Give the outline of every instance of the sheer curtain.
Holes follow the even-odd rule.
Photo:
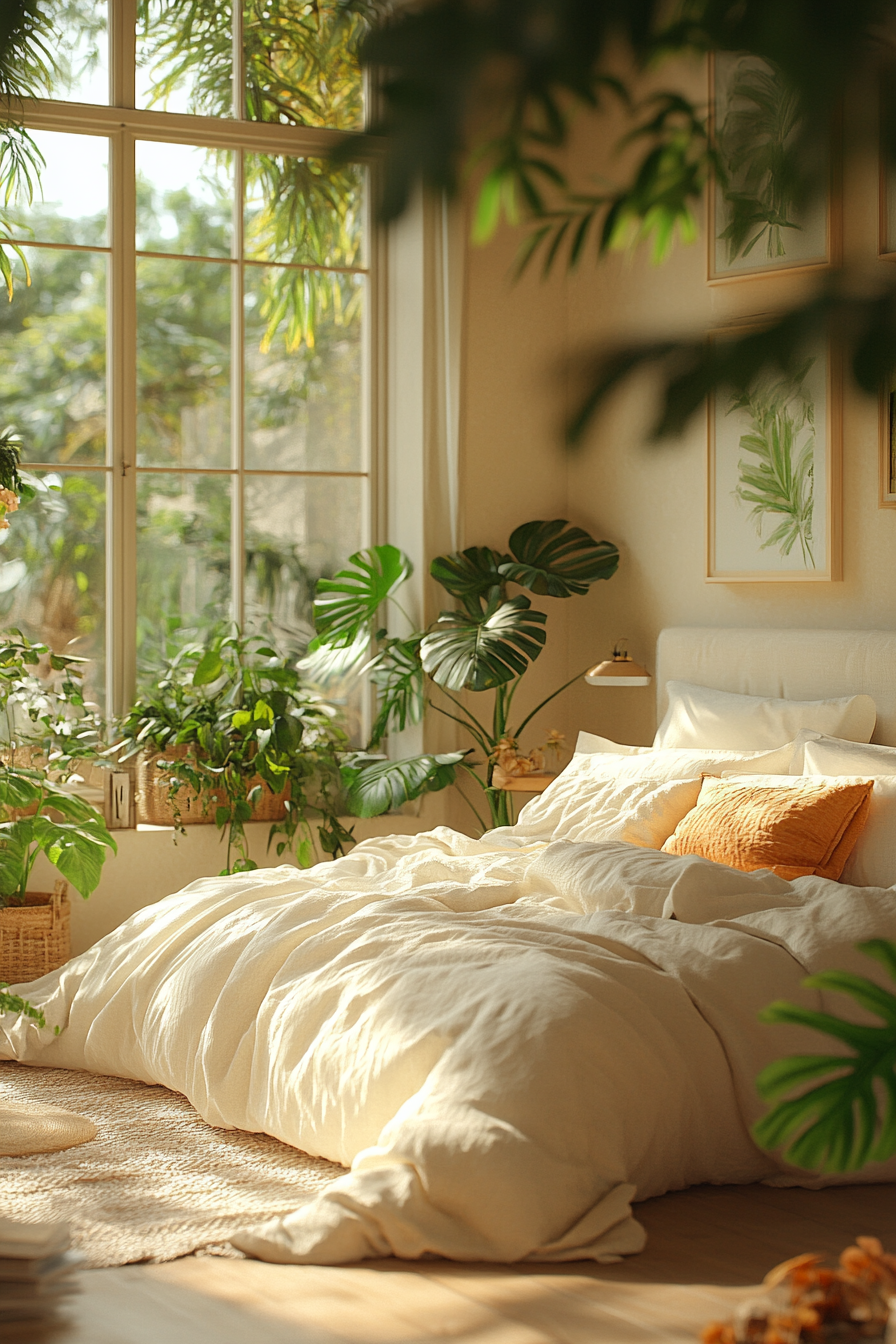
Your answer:
[[[428,565],[434,556],[463,546],[462,492],[460,486],[460,378],[463,325],[465,229],[463,207],[442,197],[419,194],[401,220],[389,230],[387,242],[387,361],[383,423],[385,445],[384,488],[380,520],[380,537],[405,550],[414,561],[415,575],[404,591],[403,604],[415,623],[434,619],[445,595],[428,577]],[[425,724],[390,737],[390,755],[396,758],[425,750],[450,749],[454,744],[453,726],[431,714]]]

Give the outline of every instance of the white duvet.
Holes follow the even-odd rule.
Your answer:
[[[805,974],[827,967],[874,969],[853,947],[860,939],[896,933],[896,892],[802,878],[794,883],[619,843],[479,841],[440,828],[428,834],[367,841],[345,859],[302,872],[287,867],[201,881],[142,911],[87,952],[27,989],[48,1017],[46,1030],[8,1015],[0,1020],[0,1057],[143,1079],[184,1093],[211,1125],[261,1131],[350,1167],[350,1172],[288,1216],[240,1237],[240,1246],[267,1259],[334,1264],[373,1256],[438,1254],[461,1260],[600,1260],[639,1250],[644,1239],[629,1202],[696,1182],[813,1181],[755,1147],[747,1129],[763,1110],[753,1083],[762,1065],[788,1052],[831,1048],[812,1032],[760,1025],[756,1012],[775,997],[822,998],[799,987]],[[896,1179],[896,1163],[864,1169],[862,1180]]]

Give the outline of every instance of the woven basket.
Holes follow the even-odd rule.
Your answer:
[[[0,980],[12,984],[28,983],[63,965],[71,956],[70,911],[67,883],[61,880],[56,883],[54,892],[27,892],[25,906],[10,906],[0,909]]]
[[[140,753],[136,768],[136,817],[138,823],[161,826],[173,826],[176,822],[175,812],[169,800],[168,773],[158,768],[157,761],[188,758],[193,749],[190,745],[179,745],[160,753]],[[215,803],[213,797],[203,799],[189,786],[185,784],[178,789],[176,799],[180,814],[179,823],[183,825],[214,823]],[[251,820],[263,822],[281,821],[285,815],[285,801],[288,796],[288,790],[276,795],[258,775],[248,782],[248,791],[258,784],[262,785],[262,795],[252,812]]]

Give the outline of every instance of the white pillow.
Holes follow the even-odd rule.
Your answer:
[[[806,770],[801,777],[768,777],[758,780],[752,775],[742,775],[745,782],[777,785],[782,787],[798,784],[800,778],[814,775],[845,783],[859,783],[873,777],[874,782],[867,821],[845,865],[839,880],[843,885],[889,887],[896,885],[896,770],[890,774],[872,775],[868,773],[846,775],[836,771],[827,772]],[[741,778],[741,772],[726,771],[722,774],[727,778]]]
[[[632,829],[632,843],[645,845],[671,820],[670,828],[657,843],[661,845],[697,800],[693,788],[653,796],[662,785],[699,782],[702,773],[720,774],[724,768],[737,768],[740,772],[787,773],[792,755],[793,743],[774,752],[744,752],[661,750],[630,756],[601,753],[574,755],[570,763],[547,788],[524,807],[515,826],[499,828],[488,833],[489,840],[529,843],[540,840],[562,839],[595,841],[630,838],[622,833],[627,825]]]
[[[654,748],[679,748],[772,749],[795,738],[800,731],[806,729],[859,742],[869,742],[876,722],[876,707],[870,696],[860,695],[813,701],[794,701],[769,697],[741,695],[674,680],[667,683],[669,707],[654,740]]]
[[[579,731],[575,748],[575,754],[602,754],[639,755],[653,751],[654,747],[624,745],[591,733]]]
[[[807,732],[797,736],[790,772],[794,774],[853,775],[873,776],[896,775],[896,748],[867,743],[859,743]]]

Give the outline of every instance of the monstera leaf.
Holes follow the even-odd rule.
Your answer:
[[[564,598],[584,594],[594,581],[611,578],[618,566],[619,554],[616,546],[606,541],[595,541],[584,529],[568,525],[565,519],[549,521],[535,521],[522,525],[511,534],[509,545],[514,559],[506,559],[499,565],[501,576],[541,595]]]
[[[340,570],[330,579],[321,579],[317,586],[317,597],[314,603],[314,615],[317,637],[309,646],[309,652],[313,653],[322,646],[345,647],[352,645],[373,621],[380,606],[413,572],[409,558],[394,546],[380,545],[353,554],[348,561],[351,568]]]
[[[545,642],[545,614],[532,609],[528,598],[521,596],[500,602],[500,590],[495,590],[485,611],[478,616],[463,612],[442,613],[433,631],[425,636],[421,645],[423,666],[436,683],[450,690],[484,690],[498,686],[522,674],[539,655]]]
[[[437,755],[425,754],[399,761],[378,761],[368,764],[345,764],[341,771],[346,794],[346,802],[352,814],[361,817],[374,817],[414,799],[427,792],[441,790],[454,782],[457,767],[467,753],[462,751]]]
[[[782,1100],[753,1127],[754,1138],[768,1150],[790,1143],[783,1156],[794,1165],[831,1172],[857,1170],[870,1161],[884,1161],[896,1151],[896,995],[868,979],[848,972],[828,971],[806,978],[804,986],[848,994],[885,1024],[881,1026],[860,1025],[780,1000],[760,1013],[761,1020],[803,1025],[825,1033],[846,1045],[851,1053],[793,1056],[770,1064],[757,1078],[757,1087],[765,1100],[775,1100],[817,1079],[825,1079],[791,1098]],[[881,962],[896,980],[896,943],[876,939],[858,945],[860,950]]]
[[[424,677],[419,651],[420,636],[413,636],[405,640],[391,640],[375,661],[370,677],[378,691],[378,712],[370,734],[369,748],[376,748],[390,727],[402,731],[409,725],[421,722],[425,708]]]
[[[460,599],[471,613],[475,614],[481,609],[480,600],[496,587],[501,587],[503,582],[499,567],[502,563],[509,561],[510,557],[487,547],[472,547],[460,552],[438,557],[431,562],[430,571],[433,578],[453,596]]]

